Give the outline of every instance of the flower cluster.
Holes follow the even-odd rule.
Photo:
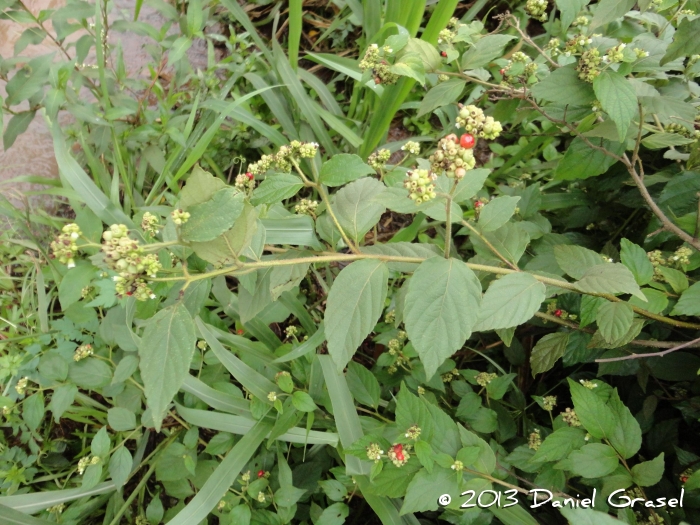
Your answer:
[[[149,212],[145,212],[142,218],[141,227],[144,232],[152,236],[155,236],[157,232],[158,217],[154,215]]]
[[[263,155],[259,161],[248,166],[248,173],[254,176],[263,174],[273,167],[284,172],[290,172],[292,168],[293,163],[304,158],[313,158],[316,154],[319,147],[317,143],[309,143],[292,140],[289,145],[281,146],[277,153],[270,155]]]
[[[594,48],[583,52],[576,68],[579,73],[579,78],[587,82],[592,83],[596,77],[600,74],[601,70],[600,66],[603,60],[598,49]]]
[[[414,424],[406,431],[405,436],[407,438],[415,441],[419,439],[421,432],[421,428]]]
[[[681,135],[687,138],[696,139],[700,138],[700,130],[691,130],[679,123],[670,123],[664,127],[665,131],[671,133],[676,133]]]
[[[627,44],[621,43],[619,45],[611,47],[606,53],[605,57],[603,57],[603,61],[607,63],[618,63],[623,61],[624,57],[624,50]]]
[[[369,459],[373,461],[377,462],[381,461],[382,455],[385,453],[377,443],[372,443],[366,448],[368,460]]]
[[[105,256],[104,260],[108,267],[119,274],[113,278],[116,284],[117,297],[134,296],[139,300],[146,300],[150,298],[155,298],[143,279],[143,275],[154,277],[162,267],[155,254],[145,254],[142,246],[136,240],[129,238],[127,226],[121,224],[115,224],[103,233],[103,239],[102,250]]]
[[[477,375],[475,379],[478,385],[485,387],[492,381],[498,377],[496,373],[481,372]]]
[[[65,264],[70,268],[75,267],[74,256],[78,249],[76,241],[82,233],[77,224],[72,223],[66,225],[62,228],[62,232],[50,245],[51,252],[50,257],[58,259],[60,263]]]
[[[304,198],[299,201],[299,203],[295,205],[295,211],[297,214],[308,215],[315,217],[315,212],[318,206],[318,201]]]
[[[451,465],[451,469],[456,471],[457,472],[461,472],[464,470],[464,466],[463,462],[459,460],[455,460],[455,462]]]
[[[561,415],[564,422],[571,427],[580,427],[581,423],[575,411],[570,408],[566,408],[565,412],[562,412]]]
[[[585,16],[579,16],[572,22],[571,26],[588,26],[589,24],[589,19]]]
[[[260,491],[257,496],[256,498],[258,502],[263,503],[265,503],[266,499],[266,498],[265,494],[261,491]]]
[[[24,377],[20,379],[19,379],[15,387],[16,392],[20,395],[24,395],[25,392],[28,385],[28,377]]]
[[[431,170],[436,173],[440,173],[444,171],[447,176],[451,178],[461,179],[465,176],[467,171],[473,169],[476,163],[472,149],[463,147],[460,143],[456,135],[451,134],[438,141],[438,147],[435,153],[428,158],[431,163]]]
[[[409,454],[402,444],[394,444],[389,450],[387,455],[390,461],[397,467],[401,467],[407,463],[410,458]]]
[[[476,136],[490,140],[496,139],[500,134],[502,130],[501,123],[489,116],[485,116],[483,110],[473,105],[459,105],[459,113],[456,122],[456,127],[463,127],[469,133]]]
[[[531,17],[543,22],[547,19],[546,11],[548,4],[547,0],[527,0],[525,7],[526,13]]]
[[[190,213],[186,212],[181,209],[175,209],[171,214],[174,224],[181,225],[187,222],[190,217]]]
[[[428,201],[436,197],[434,181],[438,178],[434,172],[422,169],[417,169],[407,172],[404,182],[404,186],[409,192],[409,197],[418,204]]]
[[[455,368],[448,372],[442,375],[442,381],[445,383],[449,383],[454,380],[459,378],[460,376],[459,370]]]
[[[372,44],[368,48],[363,58],[359,64],[360,71],[371,71],[376,84],[394,84],[398,80],[399,76],[391,71],[391,67],[386,58],[394,52],[388,45],[381,48],[376,44]]]
[[[420,149],[421,151],[420,145],[418,142],[412,141],[407,141],[401,148],[401,150],[406,151],[407,151],[411,154],[416,155],[416,156],[420,154]]]
[[[80,459],[78,465],[78,474],[81,475],[84,473],[88,466],[95,465],[99,464],[101,460],[99,456],[87,456]]]
[[[557,396],[544,396],[542,402],[543,400],[543,408],[550,413],[557,404]]]
[[[554,316],[564,320],[576,320],[578,315],[568,313],[568,312],[558,307],[556,301],[552,301],[547,306],[547,313]]]
[[[537,450],[541,447],[542,441],[541,435],[539,429],[535,429],[529,436],[528,441],[528,447],[533,450]]]
[[[369,165],[377,171],[384,169],[386,164],[389,160],[391,156],[390,150],[386,149],[380,149],[370,154],[367,161],[368,165]]]
[[[582,379],[579,381],[581,385],[590,390],[592,390],[598,387],[598,384],[592,381]]]
[[[85,344],[78,347],[75,351],[73,356],[73,360],[77,362],[82,360],[92,355],[93,355],[93,349],[91,344]]]
[[[690,257],[694,251],[692,249],[686,246],[680,246],[668,259],[668,264],[689,265],[690,263]]]
[[[234,183],[234,186],[240,190],[250,192],[255,188],[255,179],[254,175],[250,172],[245,172],[247,173],[242,173],[236,176]]]
[[[563,53],[566,56],[576,55],[584,52],[585,48],[592,43],[592,38],[581,34],[578,34],[566,42]]]

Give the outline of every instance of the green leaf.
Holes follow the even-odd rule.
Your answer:
[[[559,162],[555,170],[555,178],[561,180],[568,180],[585,179],[605,173],[616,161],[616,160],[599,150],[591,148],[581,137],[576,137],[567,148],[563,158]],[[588,139],[593,144],[603,148],[617,155],[624,153],[624,144],[602,139]]]
[[[409,337],[420,357],[425,369],[426,377],[431,378],[442,363],[462,346],[471,333],[481,301],[481,285],[473,272],[463,263],[455,259],[445,259],[434,257],[423,262],[414,273],[410,281],[405,304],[404,319]]]
[[[466,85],[466,81],[456,78],[451,78],[445,82],[441,82],[429,90],[423,98],[418,109],[417,118],[429,113],[436,109],[453,103],[459,98]]]
[[[292,403],[294,407],[298,410],[302,412],[314,412],[318,408],[309,394],[305,392],[301,391],[295,391],[292,396]]]
[[[546,437],[538,449],[529,461],[534,464],[557,461],[566,457],[574,450],[578,449],[586,444],[585,436],[585,432],[578,428],[566,426],[557,429],[551,434]]]
[[[632,467],[631,471],[633,482],[642,487],[647,487],[655,485],[660,481],[663,475],[665,466],[664,459],[664,454],[662,451],[655,459],[640,463]]]
[[[511,218],[514,213],[518,203],[521,197],[500,196],[492,200],[482,208],[479,214],[479,219],[478,223],[482,230],[488,232],[496,230],[506,223]]]
[[[508,260],[512,262],[517,263],[524,253],[530,241],[529,234],[522,228],[519,223],[508,222],[494,232],[486,232],[482,235],[496,250]],[[487,258],[494,259],[492,248],[485,243],[480,237],[475,234],[470,234],[470,238],[478,255]]]
[[[188,373],[196,342],[194,323],[188,310],[181,302],[159,311],[146,325],[139,349],[141,375],[144,385],[147,404],[151,411],[156,430],[160,431],[161,423],[168,406],[177,392]]]
[[[168,65],[171,66],[179,61],[184,58],[186,53],[193,44],[192,39],[188,37],[183,35],[176,39],[173,43],[169,51],[168,56]]]
[[[120,489],[125,483],[128,478],[132,468],[133,460],[132,456],[128,449],[124,446],[120,446],[112,455],[109,462],[109,473],[117,489]]]
[[[234,483],[242,470],[251,458],[270,430],[270,425],[259,422],[247,433],[241,439],[231,450],[207,480],[192,500],[172,519],[168,523],[172,525],[190,525],[205,520]]]
[[[622,264],[616,263],[605,263],[588,268],[580,280],[576,281],[576,286],[581,292],[588,293],[627,294],[631,294],[636,296],[643,300],[645,299],[630,270]]]
[[[685,290],[676,304],[671,313],[671,315],[685,315],[700,316],[700,282],[694,284]]]
[[[52,412],[55,421],[57,424],[63,414],[72,404],[78,392],[77,386],[72,384],[66,384],[58,387],[54,390],[49,404],[49,408]]]
[[[315,525],[343,525],[350,512],[349,508],[345,503],[337,502],[325,508],[315,522]]]
[[[182,226],[182,238],[187,241],[202,242],[213,240],[231,228],[244,209],[245,194],[232,187],[229,187],[216,192],[211,199],[203,203],[190,206],[187,211],[192,215]]]
[[[571,463],[571,470],[575,475],[587,478],[599,478],[607,475],[613,472],[618,466],[618,458],[614,449],[608,445],[596,443],[586,445],[579,450],[575,450],[570,454],[569,459]]]
[[[366,259],[354,262],[343,269],[337,277],[329,293],[324,321],[329,353],[340,370],[344,368],[364,340],[375,326],[382,312],[387,293],[388,270],[385,264],[377,260]]]
[[[179,194],[179,205],[183,210],[187,210],[191,206],[209,201],[218,191],[227,188],[226,183],[217,177],[202,169],[199,165],[195,165],[183,188]]]
[[[631,327],[634,314],[632,307],[628,304],[624,302],[606,302],[599,307],[596,315],[596,319],[600,333],[607,342],[611,343],[618,340],[626,334]]]
[[[648,258],[645,250],[638,245],[624,238],[621,241],[620,259],[623,264],[630,269],[634,276],[636,281],[640,286],[651,282],[654,274],[654,268]]]
[[[0,519],[4,525],[47,525],[52,522],[42,519],[36,518],[25,513],[13,509],[2,504],[0,504]]]
[[[411,78],[423,85],[425,85],[425,66],[421,56],[416,53],[404,53],[394,65],[389,66],[389,70],[394,74]]]
[[[108,410],[108,422],[111,428],[116,431],[126,431],[136,428],[136,416],[131,410],[121,407],[113,407]]]
[[[661,132],[659,133],[653,133],[641,140],[642,144],[649,149],[661,149],[668,148],[672,146],[677,146],[691,144],[695,141],[692,139],[686,138],[677,133],[665,133]]]
[[[103,459],[109,455],[110,445],[110,439],[107,431],[107,427],[104,426],[96,433],[91,442],[91,452],[94,456],[98,456]]]
[[[487,65],[494,59],[502,56],[505,46],[516,37],[507,35],[498,34],[496,35],[487,35],[479,39],[472,48],[467,51],[462,57],[461,65],[462,69],[466,70],[475,69]]]
[[[575,279],[581,279],[584,275],[586,271],[594,266],[600,265],[603,261],[602,256],[595,252],[586,248],[579,246],[566,244],[554,246],[554,252],[556,260],[562,270]]]
[[[23,111],[12,116],[9,121],[3,135],[3,146],[5,151],[11,148],[17,137],[26,131],[31,123],[34,119],[36,111]]]
[[[575,411],[583,426],[593,437],[600,439],[606,438],[613,434],[615,427],[615,416],[613,412],[598,395],[586,387],[569,379],[568,380]]]
[[[615,449],[624,459],[628,459],[635,455],[640,449],[642,442],[642,432],[639,424],[628,408],[621,401],[618,394],[617,389],[614,389],[608,402],[609,407],[613,413],[615,424],[612,432],[608,438],[610,443]]]
[[[453,202],[462,203],[469,200],[477,194],[483,187],[484,183],[491,172],[491,170],[483,168],[479,168],[468,171],[466,176],[459,181],[453,195]]]
[[[581,105],[587,105],[592,103],[596,97],[590,84],[580,79],[574,63],[554,70],[551,74],[532,86],[532,93],[538,99],[560,104]]]
[[[62,278],[58,288],[58,295],[61,307],[64,311],[82,298],[82,290],[90,284],[97,271],[95,267],[90,264],[86,261],[76,261],[76,267],[69,270]]]
[[[590,0],[555,0],[556,5],[561,13],[560,20],[562,27],[562,31],[566,31],[578,15],[579,12],[588,4]]]
[[[373,175],[376,171],[365,163],[362,160],[358,155],[350,154],[337,154],[322,165],[320,175],[320,182],[330,187],[341,186],[367,175]]]
[[[357,180],[341,188],[334,196],[334,209],[340,225],[350,238],[356,242],[363,240],[365,235],[380,219],[386,208],[378,197],[386,190],[384,184],[374,178],[366,177]]]
[[[406,45],[398,55],[398,60],[404,60],[404,56],[415,56],[420,62],[426,72],[434,71],[440,68],[442,64],[442,59],[438,51],[433,44],[421,39],[414,38],[410,38]]]
[[[255,206],[262,204],[274,204],[295,196],[304,185],[302,181],[297,175],[282,173],[268,174],[265,179],[254,191],[250,202]]]
[[[361,252],[377,255],[385,255],[403,257],[412,257],[425,259],[443,254],[435,244],[429,244],[406,242],[393,242],[385,244],[378,243],[370,246],[361,247]],[[404,273],[413,273],[421,262],[402,262],[386,261],[388,269]]]
[[[484,296],[479,314],[479,320],[474,329],[480,331],[507,328],[517,326],[526,322],[538,311],[541,304],[545,298],[545,286],[531,275],[526,273],[512,273],[504,276],[492,282]]]
[[[689,56],[700,53],[700,44],[696,37],[700,29],[700,18],[691,19],[687,17],[683,17],[679,24],[674,36],[673,40],[667,49],[665,54],[659,63],[662,66],[678,58]]]
[[[557,332],[546,335],[540,339],[532,350],[530,360],[533,377],[538,373],[543,373],[551,369],[559,358],[563,356],[568,344],[569,334],[565,332]]]
[[[638,103],[635,91],[632,86],[623,75],[610,69],[606,69],[597,76],[593,82],[593,89],[603,109],[615,123],[618,131],[619,141],[623,142],[627,134],[627,131],[633,118],[638,112]]]
[[[637,0],[601,0],[596,7],[593,19],[591,22],[588,30],[592,31],[600,26],[607,24],[623,16],[633,7]]]
[[[39,392],[26,398],[23,403],[22,408],[22,417],[30,431],[35,431],[43,419],[45,411],[44,398],[43,393]]]
[[[69,379],[79,387],[87,389],[97,389],[105,386],[109,384],[112,378],[112,371],[109,365],[103,361],[93,358],[89,358],[80,361],[71,363],[69,367]]]
[[[458,497],[460,493],[460,489],[454,471],[440,467],[435,467],[431,473],[426,470],[421,470],[414,476],[407,489],[405,497],[400,512],[401,515],[413,512],[437,511],[439,507],[438,498],[443,494],[448,493],[454,498]]]
[[[380,395],[380,388],[379,383],[374,375],[364,366],[351,360],[348,366],[346,377],[349,389],[357,402],[374,408],[378,407]]]
[[[676,293],[683,293],[689,286],[689,282],[687,276],[681,271],[671,268],[663,266],[658,266],[658,270],[660,271],[664,278],[671,286]]]

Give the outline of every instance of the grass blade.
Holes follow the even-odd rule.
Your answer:
[[[282,363],[291,361],[314,351],[325,341],[325,335],[322,323],[314,334],[307,340],[299,346],[287,354],[278,358],[273,362],[277,363]]]
[[[299,49],[302,30],[302,8],[303,0],[289,0],[289,26],[288,49],[289,62],[293,70],[297,71]]]
[[[363,25],[366,37],[366,41],[371,41],[374,36],[378,31],[381,24],[381,20],[382,0],[363,0],[363,17],[365,22]]]
[[[329,355],[319,355],[318,359],[321,365],[325,382],[331,401],[339,436],[343,447],[348,447],[363,436],[363,432],[360,420],[355,408],[354,402],[344,375],[338,371],[337,367]],[[346,455],[345,459],[347,475],[353,475],[360,474],[364,475],[369,474],[372,465],[353,456]]]
[[[222,410],[229,413],[245,417],[252,417],[249,406],[249,401],[216,390],[210,387],[195,377],[188,375],[180,388],[181,391],[192,394],[202,401],[206,403],[211,407],[218,410]]]
[[[271,426],[258,421],[229,452],[225,458],[207,480],[201,489],[182,511],[177,514],[168,524],[172,525],[189,525],[199,523],[206,518],[221,500],[247,463],[254,454],[270,430]]]
[[[369,487],[369,479],[365,476],[357,476],[355,479],[365,499],[382,523],[382,525],[421,525],[412,513],[400,517],[397,507],[390,498],[382,496],[377,496],[364,490]]]
[[[299,139],[298,132],[288,105],[280,91],[271,90],[261,93],[261,96],[271,111],[282,127],[284,131],[290,139]],[[269,87],[268,83],[261,77],[254,73],[249,73],[244,76],[257,90]]]
[[[12,509],[19,512],[26,519],[28,514],[32,514],[46,509],[52,506],[86,497],[94,496],[107,493],[116,489],[115,484],[109,481],[88,489],[79,488],[40,492],[0,497],[0,506]],[[0,523],[4,523],[2,518],[6,518],[0,512]],[[28,522],[18,522],[21,523],[30,523]]]
[[[333,95],[329,90],[326,84],[315,75],[304,69],[300,69],[298,72],[300,79],[315,91],[325,109],[334,115],[340,117],[344,116],[343,111]]]
[[[4,525],[47,525],[51,522],[42,519],[36,518],[2,505],[0,505],[0,522]]]
[[[316,323],[313,318],[308,312],[305,306],[292,291],[287,291],[280,295],[279,299],[282,304],[291,311],[293,315],[297,318],[307,334],[311,334],[317,331]]]

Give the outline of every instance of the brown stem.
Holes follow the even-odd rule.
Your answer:
[[[663,351],[644,354],[631,354],[631,355],[613,358],[596,359],[595,363],[614,362],[627,360],[640,359],[654,357],[662,357],[673,352],[696,345],[700,342],[700,338],[698,338],[678,345]]]

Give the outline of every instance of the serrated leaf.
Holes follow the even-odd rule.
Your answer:
[[[185,241],[206,242],[214,239],[231,228],[244,209],[245,194],[234,188],[225,188],[216,192],[211,199],[203,203],[190,206],[187,211],[192,215],[181,227],[182,236]]]
[[[522,273],[512,273],[492,282],[483,298],[479,315],[479,320],[474,329],[478,331],[490,330],[517,326],[526,322],[537,312],[545,297],[545,286],[530,274]]]
[[[190,245],[198,257],[218,266],[229,265],[233,264],[250,245],[260,226],[256,209],[246,202],[243,210],[230,229],[215,239],[205,242],[194,242]]]
[[[700,31],[700,18],[695,18],[691,20],[689,17],[683,17],[679,24],[674,36],[673,40],[667,49],[665,54],[659,63],[662,66],[678,58],[692,55],[700,53],[700,42],[698,42],[697,36]]]
[[[638,112],[638,103],[636,94],[634,89],[624,76],[617,72],[610,69],[606,69],[597,76],[593,82],[593,89],[603,109],[615,123],[618,131],[619,142],[624,141],[629,127],[634,117]]]
[[[625,335],[631,327],[634,315],[632,307],[628,304],[624,302],[606,302],[599,307],[596,315],[596,319],[600,333],[608,344],[616,341]]]
[[[205,202],[211,199],[216,192],[227,187],[226,183],[217,177],[202,169],[199,165],[195,165],[185,185],[179,195],[179,205],[182,209],[187,210],[191,206]]]
[[[388,269],[382,261],[367,259],[354,262],[342,270],[335,280],[328,295],[327,306],[324,319],[326,337],[328,342],[328,351],[339,370],[344,368],[364,340],[375,326],[382,312],[387,293]]]
[[[424,40],[416,38],[410,38],[406,45],[399,54],[398,58],[401,60],[404,55],[414,55],[420,60],[426,72],[430,72],[440,68],[443,60],[434,45]]]
[[[612,411],[599,396],[586,387],[573,381],[568,379],[575,411],[583,426],[593,437],[600,439],[607,438],[614,432],[615,426],[615,417]]]
[[[687,315],[700,316],[700,282],[694,284],[685,290],[676,304],[671,313],[673,315]]]
[[[557,333],[548,334],[541,338],[532,350],[530,361],[533,377],[538,373],[543,373],[551,369],[559,358],[563,356],[568,344],[569,334],[564,332],[555,332]]]
[[[634,276],[636,281],[640,286],[648,283],[652,280],[654,273],[654,268],[648,258],[645,250],[641,247],[624,238],[621,241],[620,259],[623,264],[630,269]]]
[[[404,319],[409,337],[420,357],[425,368],[426,378],[431,378],[442,363],[462,346],[471,333],[481,301],[481,285],[473,272],[463,263],[455,259],[444,259],[435,257],[425,261],[418,267],[410,281],[405,304]]]
[[[586,444],[585,437],[585,432],[578,428],[566,426],[559,428],[545,438],[540,446],[529,461],[535,464],[546,462],[557,461],[566,457],[574,450],[578,449]]]
[[[438,509],[438,499],[442,494],[447,493],[454,497],[459,495],[460,489],[453,471],[440,467],[435,467],[431,473],[426,470],[419,471],[408,486],[400,513],[402,515],[413,512],[434,511]]]
[[[658,266],[657,268],[664,278],[676,293],[683,293],[689,286],[689,281],[686,275],[682,272],[673,268],[662,266]]]
[[[479,214],[479,218],[478,223],[482,230],[487,232],[496,230],[505,224],[511,218],[514,213],[518,203],[521,197],[501,196],[492,200],[482,208]]]
[[[589,31],[591,31],[599,26],[607,24],[623,16],[633,7],[637,0],[601,0],[596,7],[593,19],[590,24]]]
[[[514,36],[498,34],[496,35],[488,35],[484,36],[477,41],[473,47],[463,54],[461,64],[462,69],[466,70],[479,68],[486,65],[494,59],[502,56],[504,48],[509,42],[515,38]]]
[[[576,286],[582,293],[633,294],[643,300],[647,299],[643,295],[632,274],[628,268],[621,264],[617,263],[604,263],[589,268],[580,279],[576,282]]]
[[[365,367],[358,363],[351,361],[348,365],[348,369],[346,375],[346,379],[349,388],[353,396],[358,403],[375,408],[377,408],[380,396],[380,387],[376,377]]]
[[[112,455],[109,462],[109,473],[117,489],[120,489],[124,484],[128,478],[132,468],[133,460],[132,456],[128,449],[124,446],[120,446]]]
[[[608,438],[610,443],[615,449],[624,459],[628,459],[635,455],[641,447],[642,441],[642,432],[638,422],[627,407],[621,401],[618,394],[617,389],[614,389],[608,402],[608,406],[612,411],[614,416],[615,424],[611,434]]]
[[[561,269],[573,278],[578,279],[582,278],[586,271],[594,266],[600,265],[603,261],[601,255],[593,251],[583,247],[574,245],[556,245],[554,249],[555,258]]]
[[[616,453],[614,449],[607,445],[599,443],[595,443],[586,445],[579,450],[575,450],[570,454],[569,459],[571,463],[571,471],[576,475],[586,478],[598,478],[603,477],[611,473],[617,468],[619,461]]]
[[[459,98],[466,85],[466,81],[457,78],[453,78],[443,82],[439,83],[428,91],[423,98],[418,109],[417,118],[429,113],[436,109],[453,103]]]
[[[362,160],[358,155],[350,154],[337,154],[323,164],[320,174],[320,182],[330,187],[341,186],[367,175],[373,175],[376,171],[365,163]]]
[[[554,0],[561,13],[560,19],[562,27],[562,31],[566,31],[582,9],[588,4],[590,0]]]
[[[530,235],[521,227],[521,223],[508,222],[500,228],[492,232],[484,232],[483,237],[503,256],[508,260],[517,264],[524,253],[530,241]],[[495,257],[491,248],[476,234],[470,233],[470,238],[477,254],[483,257],[494,259]]]
[[[590,147],[582,138],[576,137],[566,149],[564,156],[559,162],[555,170],[555,178],[561,180],[568,180],[585,179],[605,173],[617,160],[607,155],[601,151]],[[603,139],[590,139],[590,142],[607,150],[617,155],[624,153],[624,144]]]
[[[595,99],[595,95],[590,84],[580,79],[575,65],[571,64],[554,70],[551,74],[532,86],[532,94],[538,99],[562,104],[581,105],[586,105],[592,103]]]
[[[150,408],[156,430],[160,431],[161,423],[168,406],[179,389],[189,371],[189,366],[194,352],[196,341],[194,322],[187,308],[181,302],[161,310],[146,325],[139,348],[140,368],[148,407]]]
[[[484,183],[491,172],[491,170],[483,168],[479,168],[468,171],[466,176],[459,181],[453,195],[453,202],[462,203],[469,200],[477,194],[483,187]]]
[[[632,467],[631,471],[633,482],[642,487],[647,487],[655,485],[660,481],[663,475],[665,467],[664,458],[664,454],[662,451],[655,459],[640,463]]]
[[[267,175],[264,181],[255,189],[251,198],[251,203],[255,206],[262,204],[274,204],[295,196],[304,185],[301,179],[296,175],[284,173],[273,174]]]
[[[386,208],[377,197],[387,188],[384,184],[373,178],[367,177],[354,181],[340,189],[334,196],[334,207],[336,215],[341,226],[351,239],[357,242],[361,241],[365,235],[380,219]]]

